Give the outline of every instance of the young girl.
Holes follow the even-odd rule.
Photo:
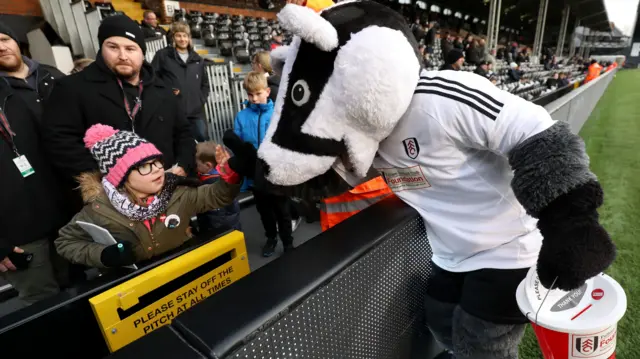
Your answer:
[[[85,174],[79,179],[85,206],[60,232],[55,244],[58,253],[71,262],[99,268],[124,266],[148,259],[180,246],[190,238],[189,220],[195,214],[226,206],[233,201],[239,190],[240,176],[228,165],[229,154],[219,145],[216,152],[217,168],[223,180],[211,185],[203,185],[197,188],[181,186],[179,177],[164,171],[161,152],[152,144],[131,132],[115,130],[109,126],[98,124],[88,129],[84,138],[85,145],[99,164],[101,174]],[[81,228],[77,221],[88,222],[106,228],[119,243],[109,246],[94,242],[89,234]]]

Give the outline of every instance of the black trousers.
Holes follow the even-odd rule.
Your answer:
[[[278,233],[279,232],[283,244],[291,244],[292,240],[292,220],[290,210],[290,198],[271,194],[255,190],[254,195],[255,202],[265,231],[265,236],[270,240],[275,240]]]

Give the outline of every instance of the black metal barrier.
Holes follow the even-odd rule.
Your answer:
[[[202,239],[194,239],[183,246],[170,252],[153,262],[142,263],[137,271],[126,269],[113,270],[91,281],[79,285],[74,288],[15,312],[0,317],[0,352],[3,357],[13,357],[32,358],[56,356],[64,358],[80,358],[85,359],[102,358],[110,354],[89,302],[91,298],[172,260],[211,241]]]
[[[534,103],[543,107],[560,98],[564,96],[575,89],[575,83],[572,83],[564,87],[557,89],[551,92],[532,101]]]
[[[417,212],[393,196],[373,206],[304,244],[292,253],[270,263],[247,276],[230,287],[177,317],[167,329],[153,333],[114,353],[110,358],[148,358],[169,357],[161,354],[189,349],[184,358],[250,358],[282,358],[287,357],[324,358],[433,358],[440,350],[424,326],[423,317],[424,294],[431,271],[431,252],[423,222]]]

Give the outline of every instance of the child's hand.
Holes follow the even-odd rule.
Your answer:
[[[231,157],[229,153],[223,146],[219,145],[216,146],[216,151],[215,156],[217,164],[221,167],[225,167],[224,165],[230,158]]]

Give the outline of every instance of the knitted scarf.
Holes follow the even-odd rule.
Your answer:
[[[150,204],[146,207],[131,202],[127,195],[122,193],[112,184],[103,177],[102,184],[109,199],[114,208],[129,219],[135,221],[142,221],[154,218],[162,214],[166,211],[169,201],[177,185],[177,177],[170,173],[165,174],[165,181],[164,186],[160,193],[155,196]]]

